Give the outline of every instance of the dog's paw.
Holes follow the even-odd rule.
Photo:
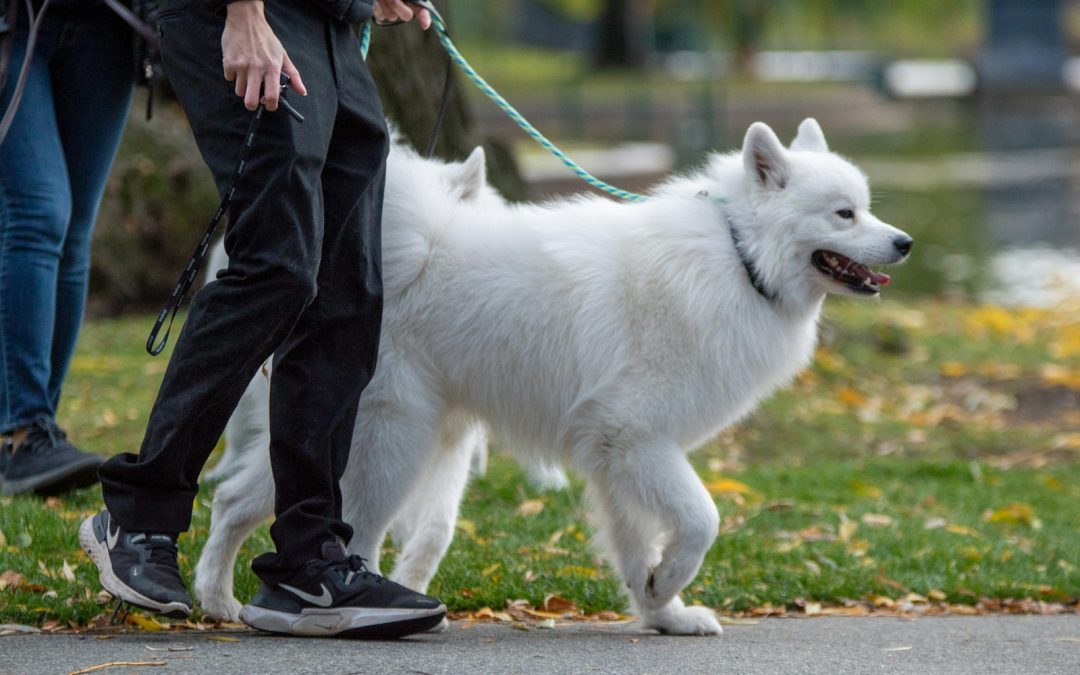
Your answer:
[[[644,627],[654,629],[663,634],[680,635],[718,635],[722,634],[722,628],[714,612],[710,608],[697,606],[685,607],[673,605],[658,611],[652,612],[644,617],[642,623]]]
[[[199,604],[205,614],[210,618],[221,621],[236,622],[240,621],[240,611],[243,605],[229,594],[199,594]]]

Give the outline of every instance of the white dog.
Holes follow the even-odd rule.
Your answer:
[[[765,124],[751,125],[740,153],[712,157],[702,171],[670,181],[641,203],[616,203],[594,196],[534,205],[508,205],[497,199],[474,199],[445,176],[446,168],[405,154],[389,163],[383,237],[385,309],[378,368],[361,401],[348,467],[342,481],[345,517],[357,532],[348,548],[378,569],[379,547],[390,525],[401,552],[392,577],[423,592],[451,540],[471,451],[488,428],[528,465],[572,467],[586,479],[603,543],[627,587],[643,626],[675,634],[718,634],[722,630],[711,609],[685,606],[678,594],[694,578],[719,529],[717,507],[687,460],[687,453],[752,410],[759,400],[794,377],[812,358],[821,308],[827,293],[874,296],[889,279],[865,266],[900,262],[910,250],[912,238],[872,216],[866,178],[852,164],[829,151],[819,125],[806,119],[788,150]],[[196,595],[209,614],[235,620],[240,606],[232,597],[232,566],[241,541],[272,512],[273,488],[267,452],[258,452],[216,492],[209,540],[197,567]]]

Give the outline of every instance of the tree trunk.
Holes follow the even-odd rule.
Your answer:
[[[646,65],[650,51],[649,40],[650,17],[647,0],[605,0],[599,23],[599,28],[595,47],[594,62],[597,67],[629,69],[640,68]]]
[[[386,116],[393,121],[402,135],[419,151],[424,152],[428,147],[442,97],[449,58],[433,30],[421,31],[414,23],[395,27],[375,27],[369,54],[369,63],[378,87]],[[473,128],[467,99],[463,95],[462,86],[469,86],[455,67],[451,74],[451,94],[449,104],[435,148],[435,156],[449,160],[463,160],[477,144],[484,145],[487,156],[489,181],[509,199],[520,200],[526,197],[527,189],[512,154],[501,144],[490,138],[479,137]],[[447,15],[446,2],[438,4],[452,29],[452,18]]]

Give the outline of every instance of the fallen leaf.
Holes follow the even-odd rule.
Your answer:
[[[737,480],[723,478],[706,483],[705,486],[710,493],[715,496],[722,494],[739,494],[746,495],[753,494],[754,490],[749,486]]]
[[[864,513],[861,518],[862,523],[870,527],[888,527],[894,524],[893,518],[884,514]]]
[[[569,613],[576,614],[580,614],[581,610],[571,601],[549,593],[545,598],[542,605],[543,610],[548,612],[564,614]]]
[[[938,602],[944,602],[948,596],[942,591],[938,589],[931,589],[927,594],[929,599]]]
[[[581,566],[567,566],[559,569],[556,574],[560,577],[564,577],[571,576],[589,578],[595,578],[600,574],[596,568]]]
[[[221,636],[213,635],[205,637],[208,641],[212,641],[230,643],[237,643],[241,641],[239,638],[226,636]]]
[[[924,529],[929,530],[944,528],[948,525],[946,519],[939,517],[934,517],[926,520],[924,524]]]
[[[984,520],[993,523],[1000,523],[1025,526],[1037,529],[1042,526],[1036,517],[1035,519],[1034,509],[1029,505],[1025,503],[1014,503],[990,512],[984,515]]]
[[[804,612],[806,616],[813,616],[820,615],[822,611],[822,607],[821,603],[817,602],[807,602],[804,607]]]
[[[161,631],[166,629],[166,626],[160,623],[154,619],[137,613],[129,613],[125,619],[125,623],[137,626],[148,631]]]
[[[588,616],[589,620],[602,621],[624,621],[626,618],[614,611],[606,610]]]
[[[860,408],[866,406],[868,402],[867,397],[851,387],[842,387],[836,391],[836,398],[842,402],[854,408]]]
[[[888,652],[907,651],[912,649],[912,646],[897,646],[893,647],[889,647],[883,648],[883,651]]]
[[[861,496],[873,499],[880,498],[883,494],[882,490],[877,486],[858,480],[851,481],[851,486],[855,493]]]
[[[61,574],[64,579],[70,582],[74,582],[76,579],[73,569],[65,559],[61,569]]]
[[[516,514],[519,516],[529,516],[538,514],[543,511],[545,504],[542,499],[529,499],[520,503],[516,510]]]
[[[859,526],[858,522],[844,519],[839,526],[838,531],[839,541],[844,542],[850,541],[857,531]]]
[[[879,595],[871,595],[870,599],[873,604],[878,607],[892,607],[895,605],[895,601],[887,596]]]
[[[25,578],[20,574],[11,570],[7,570],[0,574],[0,592],[10,588],[14,590],[21,588],[25,583]]]
[[[456,527],[462,531],[471,538],[475,538],[477,531],[476,525],[472,521],[465,519],[457,519]]]
[[[557,626],[554,618],[547,618],[537,624],[537,627],[541,629],[553,629]]]
[[[967,526],[956,524],[948,524],[943,528],[949,533],[978,538],[982,535],[977,531]]]

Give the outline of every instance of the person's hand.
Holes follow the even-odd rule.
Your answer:
[[[222,37],[223,66],[225,79],[236,84],[235,90],[237,95],[243,97],[246,108],[253,111],[258,108],[261,88],[266,110],[271,111],[277,110],[280,93],[280,75],[283,71],[290,79],[289,86],[303,96],[307,93],[299,72],[292,63],[282,45],[265,19],[262,0],[237,0],[227,5],[227,17]]]
[[[380,21],[392,21],[396,20],[405,21],[411,20],[415,17],[418,21],[422,29],[427,30],[432,24],[431,14],[425,9],[415,9],[402,0],[376,0],[375,11],[375,17]]]

